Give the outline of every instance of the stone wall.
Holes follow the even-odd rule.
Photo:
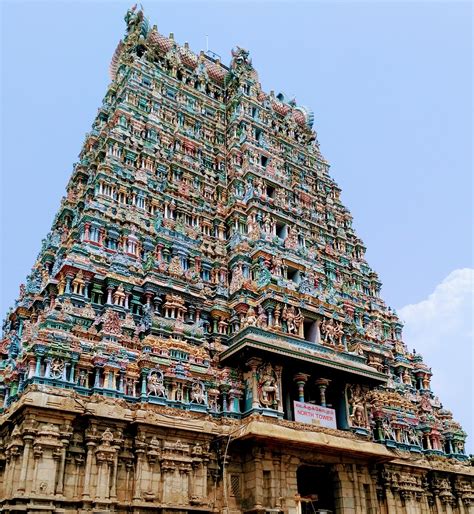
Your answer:
[[[339,437],[347,450],[336,451],[314,442],[312,435],[295,428],[272,426],[257,417],[251,417],[253,430],[247,430],[250,420],[245,421],[213,418],[155,406],[153,410],[140,406],[134,409],[113,399],[97,398],[87,401],[72,395],[60,396],[39,391],[30,391],[1,418],[0,493],[3,512],[62,512],[67,513],[98,512],[249,512],[278,511],[294,514],[303,513],[297,472],[302,467],[326,470],[330,486],[325,492],[332,496],[336,513],[367,514],[467,514],[474,511],[473,476],[472,467],[443,457],[433,462],[421,457],[417,462],[400,452],[373,453],[373,443],[344,438],[343,434],[332,436],[331,444]],[[260,424],[267,430],[258,432]]]

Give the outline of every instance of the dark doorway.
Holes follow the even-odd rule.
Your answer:
[[[334,483],[329,466],[317,466],[303,465],[298,468],[297,473],[297,479],[298,493],[301,498],[301,514],[335,513],[334,500]]]

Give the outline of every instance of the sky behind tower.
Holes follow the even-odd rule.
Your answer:
[[[354,216],[354,227],[367,246],[367,261],[378,273],[383,283],[382,296],[406,321],[405,342],[424,355],[434,374],[434,389],[472,436],[473,387],[472,316],[473,281],[472,260],[472,6],[470,2],[293,2],[179,2],[143,1],[146,14],[164,35],[173,32],[178,44],[187,41],[195,52],[205,48],[208,34],[209,48],[228,63],[232,46],[239,45],[249,50],[264,90],[285,93],[315,111],[315,126],[323,155],[331,162],[331,174],[342,189],[342,200]],[[49,229],[82,143],[109,84],[108,67],[114,50],[125,29],[123,17],[130,2],[37,2],[7,1],[2,2],[2,131],[1,316],[13,303]],[[474,451],[470,437],[467,448]]]

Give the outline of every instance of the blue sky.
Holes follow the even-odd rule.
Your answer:
[[[440,379],[440,398],[472,433],[472,177],[472,7],[470,2],[226,2],[175,2],[143,2],[146,14],[162,33],[174,32],[177,42],[188,42],[195,51],[205,48],[205,36],[209,35],[209,48],[229,62],[231,48],[237,44],[249,49],[264,89],[295,96],[298,103],[312,108],[322,152],[332,165],[331,172],[342,189],[342,200],[352,212],[357,231],[368,247],[367,258],[384,283],[382,293],[387,303],[406,316],[406,343],[421,352]],[[2,6],[2,201],[1,313],[12,304],[50,226],[83,141],[109,83],[108,68],[115,46],[124,33],[123,17],[129,2],[4,2]],[[451,308],[455,296],[458,308]]]

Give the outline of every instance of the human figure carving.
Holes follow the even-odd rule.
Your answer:
[[[287,322],[287,329],[289,334],[295,334],[295,335],[299,334],[299,330],[302,322],[303,322],[303,317],[301,314],[300,309],[296,310],[294,306],[290,305],[290,306],[285,305],[282,312],[282,316],[283,320]]]
[[[65,365],[63,361],[58,358],[56,358],[52,360],[51,365],[51,370],[50,372],[51,378],[60,378],[62,377]]]
[[[351,399],[350,398],[351,412],[350,419],[353,427],[367,427],[367,421],[365,405],[363,392],[360,385],[357,384],[349,388]]]
[[[166,398],[167,396],[166,389],[164,383],[163,376],[161,372],[153,372],[149,375],[147,384],[148,394],[153,396]]]
[[[191,388],[190,396],[191,400],[191,403],[204,404],[206,403],[206,398],[204,385],[202,382],[198,381],[194,381]]]
[[[260,368],[260,375],[258,384],[259,396],[259,400],[261,405],[268,408],[272,408],[276,407],[278,400],[278,388],[277,379],[275,373],[271,364],[269,362]]]
[[[258,307],[258,314],[256,322],[256,326],[259,328],[266,328],[268,323],[267,319],[267,315],[264,308],[260,305]]]
[[[230,294],[234,293],[243,286],[244,280],[242,264],[240,261],[234,268],[232,273],[232,277],[229,289]]]
[[[253,306],[250,306],[248,310],[244,319],[244,324],[243,322],[244,327],[251,326],[256,326],[257,324],[257,318],[255,310]]]

